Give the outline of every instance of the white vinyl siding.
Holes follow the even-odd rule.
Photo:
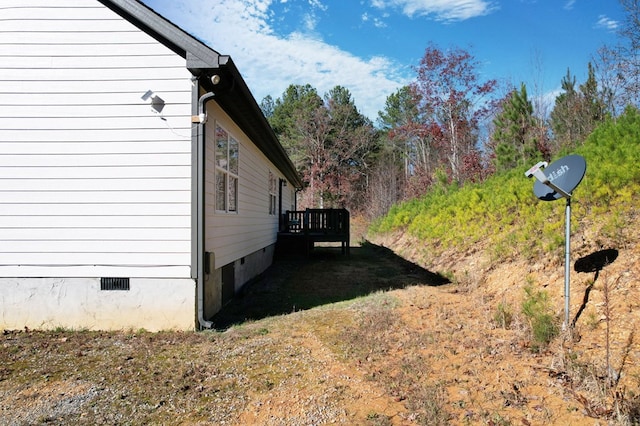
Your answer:
[[[92,0],[4,0],[1,7],[0,36],[0,277],[54,277],[103,276],[148,277],[191,277],[191,80],[184,59],[107,8]],[[140,96],[151,89],[166,102],[161,116]]]
[[[208,103],[209,119],[206,125],[206,142],[205,211],[206,219],[205,242],[205,251],[215,252],[215,268],[219,268],[227,264],[264,248],[275,243],[277,235],[278,216],[269,214],[269,202],[268,182],[270,169],[274,174],[277,169],[265,156],[213,101]],[[239,142],[238,203],[238,214],[216,213],[215,204],[215,151],[214,130],[217,123]],[[276,180],[281,176],[276,175]]]

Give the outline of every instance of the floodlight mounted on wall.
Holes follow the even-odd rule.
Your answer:
[[[165,105],[165,101],[157,95],[151,90],[149,90],[142,95],[141,99],[150,103],[152,110],[157,113],[161,113]]]

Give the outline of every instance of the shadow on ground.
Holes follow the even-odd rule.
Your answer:
[[[216,329],[223,329],[250,320],[257,320],[271,316],[280,315],[341,301],[349,300],[376,292],[416,285],[437,286],[449,283],[448,279],[440,275],[429,271],[394,254],[391,250],[365,241],[360,247],[351,247],[351,253],[349,257],[342,254],[340,247],[317,247],[307,256],[293,253],[281,253],[277,255],[272,266],[256,280],[248,285],[212,319]]]
[[[583,301],[572,322],[572,326],[574,327],[587,305],[590,293],[598,278],[601,270],[608,265],[614,262],[617,258],[619,253],[617,249],[610,248],[594,252],[577,260],[574,265],[574,269],[576,272],[587,273],[594,272],[594,277],[590,284],[586,287]]]

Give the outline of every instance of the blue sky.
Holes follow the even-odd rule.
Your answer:
[[[524,81],[530,95],[553,99],[568,68],[581,84],[586,78],[587,64],[602,45],[617,43],[617,32],[625,17],[618,0],[213,0],[141,0],[147,5],[220,53],[231,56],[258,102],[268,95],[278,99],[289,84],[311,84],[322,95],[338,84],[348,88],[359,110],[375,121],[389,94],[416,78],[414,69],[430,42],[442,49],[458,47],[468,51],[482,64],[478,70],[485,79],[494,79],[517,86]]]

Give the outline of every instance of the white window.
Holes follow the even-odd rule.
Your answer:
[[[276,189],[277,188],[276,179],[275,175],[270,171],[269,172],[269,215],[276,215],[276,206],[277,202]]]
[[[228,132],[218,125],[216,125],[216,134],[215,138],[216,144],[215,158],[216,170],[216,211],[233,213],[237,212],[238,206],[238,184],[239,144]]]

